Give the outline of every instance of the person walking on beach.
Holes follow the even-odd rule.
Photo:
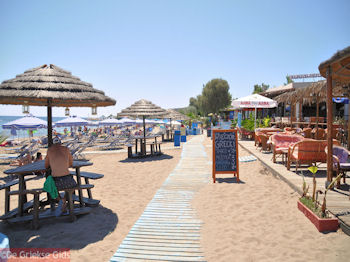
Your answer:
[[[70,188],[76,187],[77,183],[69,172],[69,167],[72,167],[73,161],[72,155],[67,147],[61,145],[61,141],[57,136],[53,140],[53,145],[48,148],[45,160],[45,168],[51,168],[52,176],[55,182],[58,191]],[[56,215],[59,216],[62,212],[66,212],[66,193],[63,199],[60,199],[60,196],[58,196],[59,200],[59,204],[56,210]]]

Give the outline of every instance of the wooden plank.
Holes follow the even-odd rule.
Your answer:
[[[209,166],[205,164],[208,161],[203,146],[199,146],[200,142],[200,137],[196,137],[184,145],[181,158],[178,165],[165,181],[134,225],[119,247],[117,251],[111,259],[111,261],[123,261],[144,260],[149,261],[153,260],[160,261],[205,261],[201,248],[200,241],[200,230],[203,223],[196,217],[196,213],[192,206],[192,201],[195,194],[200,188],[208,182],[211,175],[208,171]]]
[[[10,223],[16,223],[21,222],[32,221],[33,219],[33,215],[31,214],[27,214],[29,215],[15,217],[7,220]],[[51,212],[51,210],[49,209],[45,212],[39,213],[39,220],[44,219],[56,217],[55,214],[55,212]],[[91,208],[87,207],[80,207],[74,209],[74,215],[80,215],[89,213],[91,210]],[[69,214],[62,214],[62,216],[69,216]]]

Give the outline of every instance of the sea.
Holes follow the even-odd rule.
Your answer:
[[[14,120],[24,117],[22,116],[0,116],[0,132],[1,134],[13,139],[18,138],[28,138],[29,134],[28,130],[16,130],[17,135],[11,135],[11,130],[9,129],[4,129],[3,130],[2,125]],[[33,136],[36,137],[47,135],[47,128],[42,128],[34,131]],[[66,117],[53,117],[53,122],[55,122],[63,119]],[[57,132],[62,133],[63,133],[64,127],[59,127],[61,128],[54,128]],[[45,121],[47,121],[47,117],[37,117]]]

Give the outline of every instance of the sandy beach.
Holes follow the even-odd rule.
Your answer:
[[[101,200],[100,206],[93,209],[90,214],[78,217],[76,222],[70,223],[66,216],[59,219],[40,221],[40,230],[31,230],[29,225],[18,225],[10,226],[4,223],[0,223],[0,231],[9,237],[11,247],[67,248],[71,248],[71,261],[106,261],[110,259],[134,223],[142,213],[145,207],[158,189],[179,161],[181,149],[163,150],[163,156],[138,160],[127,160],[127,152],[117,153],[89,154],[88,158],[93,162],[93,166],[87,167],[82,170],[104,174],[104,178],[91,182],[96,186],[92,191],[94,199]],[[27,188],[37,188],[43,185],[44,179],[27,182]],[[0,193],[0,211],[4,211],[4,192]],[[17,207],[17,197],[11,197],[11,207]],[[3,170],[9,166],[0,165]],[[7,175],[1,174],[2,180]],[[18,188],[13,186],[12,190]]]
[[[209,183],[198,193],[192,204],[199,217],[204,223],[201,234],[201,242],[207,262],[208,261],[347,261],[350,256],[350,238],[339,229],[337,233],[321,234],[296,207],[298,196],[291,188],[266,170],[259,161],[240,163],[240,174],[241,184],[232,183],[233,179],[226,175],[219,175],[219,182],[215,184]],[[71,261],[108,261],[116,250],[155,193],[180,160],[181,149],[164,150],[164,156],[139,160],[127,160],[126,152],[91,154],[87,155],[94,164],[83,170],[104,174],[104,178],[94,181],[93,197],[101,200],[101,205],[87,215],[80,216],[76,222],[70,223],[67,218],[41,221],[40,230],[31,230],[28,224],[10,226],[2,222],[0,226],[0,231],[10,238],[11,247],[51,247],[71,249]],[[211,160],[211,140],[205,137],[203,143],[209,160]],[[29,181],[28,187],[38,187],[43,184],[43,180]],[[0,210],[4,209],[4,193],[0,197]],[[240,147],[240,156],[249,154]],[[16,206],[16,198],[12,198],[11,203],[12,207]]]
[[[195,208],[198,212],[199,217],[204,223],[201,238],[201,242],[204,249],[206,260],[211,261],[348,261],[350,256],[350,238],[339,229],[336,233],[320,234],[315,227],[297,208],[297,201],[299,197],[287,184],[273,176],[269,171],[265,169],[259,161],[252,162],[240,163],[240,174],[241,184],[229,183],[235,180],[226,175],[218,175],[219,178],[224,178],[221,183],[209,184],[201,190],[194,201]],[[205,137],[206,151],[211,161],[212,157],[211,140]],[[250,155],[240,147],[239,156]]]

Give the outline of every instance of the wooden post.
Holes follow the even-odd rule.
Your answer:
[[[347,147],[349,151],[350,149],[350,102],[348,105],[348,132]]]
[[[294,107],[293,103],[291,103],[290,106],[290,126],[292,129],[293,125],[292,127],[293,123],[292,118],[294,113],[294,109],[293,111]]]
[[[50,98],[48,98],[47,103],[47,115],[48,127],[47,125],[48,133],[48,147],[49,147],[53,144],[52,140],[52,99]]]
[[[145,120],[145,116],[143,116],[143,131],[144,139],[142,144],[141,142],[141,151],[143,155],[146,155],[146,131]],[[142,142],[142,139],[141,140]]]
[[[317,93],[316,95],[316,128],[318,128],[319,118],[319,97]],[[328,115],[328,108],[327,110],[327,117]],[[328,97],[328,92],[327,95]]]
[[[330,183],[332,180],[333,163],[333,159],[332,152],[333,152],[332,133],[333,127],[332,129],[333,121],[333,113],[332,92],[332,73],[331,68],[332,67],[328,66],[326,74],[327,78],[327,180],[326,185]]]
[[[302,105],[303,101],[301,98],[298,104],[299,104],[299,114],[298,119],[299,117],[299,122],[302,122]],[[298,127],[300,127],[300,124],[298,124]]]

